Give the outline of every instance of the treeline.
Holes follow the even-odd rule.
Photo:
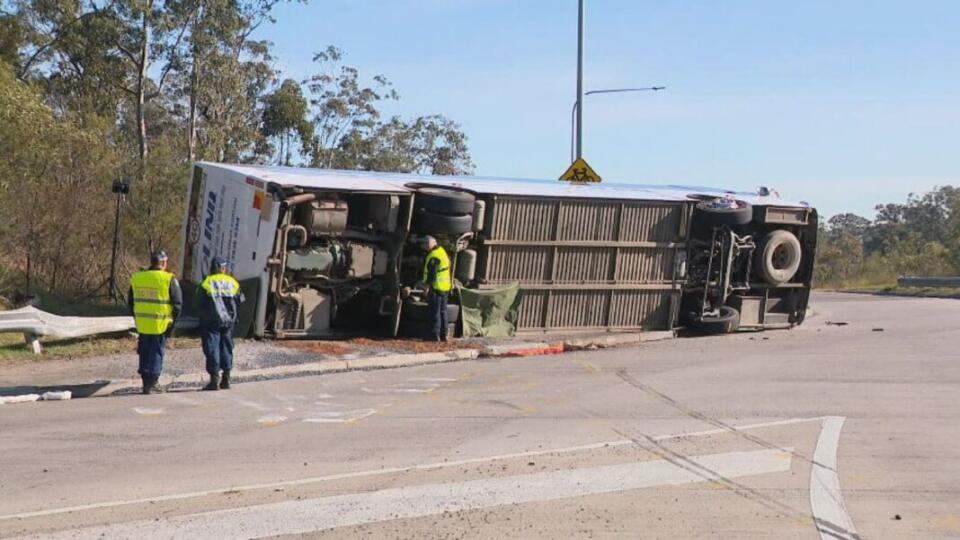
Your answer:
[[[960,189],[950,186],[943,186],[921,195],[910,195],[904,204],[893,203],[877,206],[876,217],[873,221],[851,213],[836,215],[821,223],[819,233],[815,277],[818,287],[863,287],[891,285],[902,275],[936,276],[960,275]]]
[[[274,66],[270,43],[255,39],[257,29],[271,22],[276,0],[0,0],[0,290],[18,289],[80,297],[95,291],[108,275],[114,211],[113,182],[129,181],[130,192],[122,201],[121,279],[142,264],[151,248],[163,247],[178,261],[181,223],[190,162],[201,160],[447,174],[471,172],[472,166],[466,138],[457,123],[439,114],[415,118],[382,117],[382,105],[400,97],[385,76],[362,77],[358,69],[344,64],[343,52],[331,46],[315,55],[316,73],[301,81],[284,79]]]

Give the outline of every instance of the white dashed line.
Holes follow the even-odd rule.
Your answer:
[[[165,409],[161,408],[134,407],[132,410],[138,414],[142,415],[149,416],[161,415],[165,413]]]
[[[287,416],[277,415],[267,415],[258,419],[257,422],[262,425],[270,426],[279,424],[284,422],[287,420]]]
[[[498,455],[437,462],[401,467],[395,467],[342,473],[324,476],[269,483],[222,487],[217,489],[126,500],[112,501],[67,507],[50,509],[0,516],[0,520],[20,519],[52,515],[89,510],[194,498],[220,494],[226,491],[239,492],[273,489],[326,482],[338,480],[419,471],[433,470],[466,465],[553,454],[560,454],[636,444],[632,441],[625,439],[614,440],[567,447],[527,451]],[[810,417],[733,426],[739,430],[756,429],[816,421],[820,421],[824,417]],[[656,436],[653,440],[660,441],[727,433],[730,429],[719,428],[709,430]]]
[[[317,417],[306,418],[302,420],[305,423],[348,423],[357,421],[373,415],[379,412],[375,409],[363,409],[359,410],[342,412],[325,412],[317,414]]]

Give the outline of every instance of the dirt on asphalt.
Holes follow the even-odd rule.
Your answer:
[[[458,349],[471,348],[479,349],[482,345],[478,342],[469,340],[453,340],[446,342],[434,342],[411,339],[381,339],[358,337],[343,341],[311,340],[277,341],[279,345],[305,352],[328,355],[343,355],[374,350],[379,351],[389,351],[401,353],[416,353],[445,352]]]

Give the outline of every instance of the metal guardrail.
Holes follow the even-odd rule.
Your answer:
[[[897,283],[898,287],[945,288],[960,288],[960,277],[922,277],[906,276],[898,278]]]
[[[39,336],[48,336],[60,338],[72,338],[105,333],[120,332],[133,329],[135,325],[133,317],[126,316],[112,317],[68,317],[54,315],[30,306],[15,310],[0,312],[0,333],[22,333],[26,342],[37,355],[41,352]]]

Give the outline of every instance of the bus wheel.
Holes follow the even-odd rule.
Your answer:
[[[764,237],[761,241],[756,253],[754,265],[757,272],[764,281],[772,285],[781,285],[790,281],[796,274],[801,263],[802,253],[800,242],[794,234],[786,230],[775,230]]]
[[[704,315],[700,320],[693,323],[691,327],[695,332],[706,335],[728,334],[734,332],[738,329],[740,320],[740,313],[735,309],[728,306],[721,306],[717,315]]]
[[[748,203],[738,200],[733,200],[734,206],[726,206],[719,204],[715,201],[700,201],[695,207],[693,218],[693,224],[696,226],[709,228],[725,226],[733,227],[749,223],[753,217],[753,213],[752,206]]]
[[[473,227],[473,217],[470,215],[448,215],[422,211],[418,211],[414,216],[413,226],[412,227],[414,232],[422,234],[463,234],[471,231]]]
[[[415,201],[415,207],[419,210],[438,214],[453,215],[471,214],[474,210],[475,196],[468,192],[436,187],[422,187],[416,190]]]

